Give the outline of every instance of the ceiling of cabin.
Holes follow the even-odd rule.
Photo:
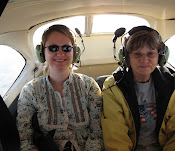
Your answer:
[[[4,11],[1,16],[0,21],[0,33],[12,32],[22,30],[27,30],[36,25],[42,22],[46,22],[46,21],[64,17],[80,15],[88,14],[86,15],[95,14],[111,13],[132,14],[138,14],[152,17],[159,20],[175,19],[175,10],[174,8],[175,4],[175,0],[9,0],[9,1]]]

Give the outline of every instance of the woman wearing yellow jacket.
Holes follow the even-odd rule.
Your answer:
[[[122,66],[117,69],[110,78],[109,78],[104,82],[103,91],[103,99],[104,115],[102,118],[102,126],[105,149],[108,151],[159,151],[163,150],[166,151],[175,151],[175,94],[174,90],[175,84],[174,71],[166,67],[163,67],[167,60],[168,56],[168,49],[162,41],[158,32],[151,28],[144,26],[139,26],[132,29],[128,32],[130,36],[126,38],[123,45],[122,56],[120,59],[120,63]]]

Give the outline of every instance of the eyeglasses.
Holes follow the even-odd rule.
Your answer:
[[[48,48],[50,50],[48,51],[55,52],[59,50],[59,47],[63,48],[62,49],[62,51],[66,52],[70,52],[71,51],[73,47],[68,45],[59,46],[57,45],[51,45],[44,48]]]
[[[151,58],[156,58],[158,54],[158,52],[154,52],[142,53],[137,52],[133,52],[129,54],[133,57],[133,58],[138,59],[142,58],[143,55],[146,55],[146,57]]]

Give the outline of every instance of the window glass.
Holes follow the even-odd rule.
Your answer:
[[[15,81],[23,69],[25,65],[25,60],[22,55],[12,48],[8,46],[2,45],[0,45],[0,53],[1,51],[0,60],[0,95],[2,96],[6,95],[5,94],[9,89]]]
[[[74,34],[75,32],[75,28],[78,28],[82,34],[83,32],[84,34],[85,28],[85,16],[75,16],[77,17],[72,17],[64,19],[62,19],[57,21],[51,22],[53,23],[49,23],[45,25],[44,25],[37,29],[35,33],[34,32],[33,41],[34,47],[39,44],[41,43],[42,35],[45,30],[52,25],[57,24],[61,24],[65,25],[70,28],[73,32]]]
[[[135,26],[144,25],[150,27],[150,24],[144,19],[139,17],[126,15],[109,15],[105,14],[107,15],[97,15],[93,17],[93,20],[92,33],[112,33],[116,31],[117,29],[122,27],[126,28],[126,31],[128,31]]]
[[[175,50],[174,52],[175,48],[175,44],[174,43],[175,39],[175,35],[173,36],[166,41],[165,43],[168,47],[170,52],[169,51],[170,55],[169,53],[168,63],[172,66],[175,67]]]

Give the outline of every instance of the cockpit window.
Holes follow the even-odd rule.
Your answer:
[[[1,51],[0,60],[0,95],[3,96],[4,96],[9,89],[13,84],[22,71],[25,65],[25,60],[22,55],[12,48],[8,46],[2,45],[0,45],[0,53]]]
[[[139,17],[127,15],[117,15],[103,14],[105,15],[79,16],[71,17],[62,19],[49,23],[38,28],[34,34],[33,41],[34,47],[41,42],[41,37],[45,29],[46,29],[50,26],[56,24],[63,24],[67,26],[74,32],[75,32],[75,28],[78,28],[82,34],[86,34],[84,35],[89,36],[92,34],[96,34],[107,33],[113,34],[116,30],[117,29],[122,27],[126,28],[126,31],[128,31],[135,26],[144,25],[150,27],[150,24],[144,19]]]
[[[107,15],[97,15],[93,17],[93,20],[92,33],[114,33],[116,29],[123,27],[127,29],[125,30],[128,31],[135,26],[144,25],[150,27],[150,24],[144,19],[139,17],[126,15],[109,15],[105,14]]]

